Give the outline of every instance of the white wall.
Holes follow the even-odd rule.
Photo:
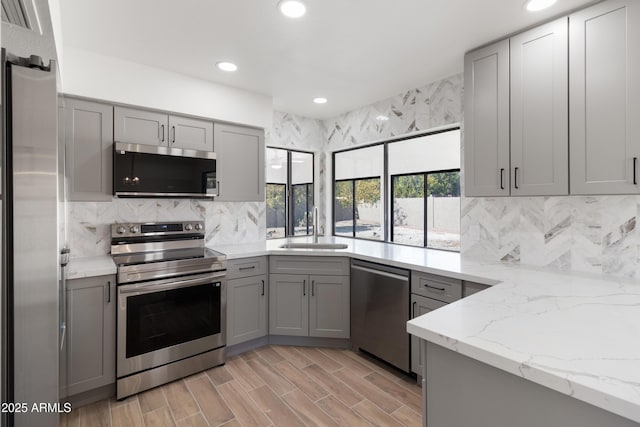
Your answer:
[[[148,107],[207,117],[219,120],[266,128],[271,128],[273,121],[272,97],[230,87],[168,71],[108,56],[98,54],[66,45],[64,49],[63,89],[65,93],[101,99],[109,101]]]

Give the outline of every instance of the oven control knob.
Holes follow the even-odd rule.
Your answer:
[[[187,231],[191,231],[193,228],[194,227],[190,224],[186,224],[184,227],[185,230]]]
[[[130,232],[133,233],[138,233],[140,230],[138,226],[133,226],[131,227],[130,228]]]
[[[117,233],[120,234],[124,234],[126,230],[127,229],[123,226],[119,226],[116,230]]]
[[[199,223],[195,225],[195,229],[199,231],[203,229],[203,228],[202,224],[199,224]]]

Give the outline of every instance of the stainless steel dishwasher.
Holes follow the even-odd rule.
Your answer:
[[[352,342],[354,350],[363,350],[389,363],[406,372],[410,372],[410,337],[406,330],[406,323],[409,319],[409,271],[403,269],[357,260],[352,260],[351,267],[351,320]]]

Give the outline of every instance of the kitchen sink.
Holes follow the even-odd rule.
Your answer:
[[[344,249],[348,248],[348,244],[338,243],[288,243],[280,246],[280,248],[295,249]]]

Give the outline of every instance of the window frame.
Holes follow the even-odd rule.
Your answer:
[[[293,153],[301,153],[311,155],[311,169],[312,182],[294,184],[298,186],[304,185],[308,191],[309,184],[313,189],[312,193],[314,206],[316,204],[315,189],[315,152],[275,146],[266,146],[267,149],[283,150],[287,152],[286,173],[286,184],[269,182],[266,178],[266,170],[265,173],[265,187],[270,184],[275,185],[285,185],[285,237],[269,238],[267,236],[267,240],[272,240],[293,237],[308,236],[313,234],[313,224],[309,225],[309,221],[307,219],[307,234],[295,234],[294,215],[294,211],[295,207],[293,198],[294,194],[292,180],[292,161]],[[308,209],[309,207],[308,196],[306,202]],[[270,166],[265,165],[265,169]],[[265,204],[266,202],[266,194],[265,196]]]
[[[461,127],[459,123],[448,125],[439,128],[413,134],[390,139],[338,150],[332,152],[332,174],[331,178],[332,188],[332,212],[332,236],[379,242],[410,247],[444,251],[449,252],[460,253],[460,250],[452,250],[427,247],[426,228],[427,228],[426,201],[427,184],[425,175],[425,205],[424,212],[425,242],[423,247],[392,242],[391,239],[391,231],[393,219],[392,214],[392,188],[391,175],[389,175],[388,162],[388,146],[394,143],[413,139],[457,130],[461,131]],[[354,236],[350,237],[342,235],[336,235],[335,228],[335,206],[336,162],[335,160],[336,154],[378,146],[383,144],[383,176],[380,177],[381,181],[383,198],[382,202],[384,211],[383,213],[384,221],[381,225],[383,238],[382,240],[377,240],[359,237],[355,237],[355,225],[353,232]],[[407,175],[413,175],[447,172],[456,172],[461,173],[461,168],[459,169],[449,169],[433,171],[392,175],[394,176]],[[337,181],[353,181],[360,178],[353,179],[345,179]],[[460,146],[460,155],[462,155],[462,146]],[[363,179],[379,178],[377,177],[361,178]],[[355,183],[353,190],[355,198]]]

